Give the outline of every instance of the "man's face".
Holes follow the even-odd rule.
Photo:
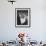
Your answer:
[[[27,15],[25,13],[19,13],[20,18],[23,18]]]

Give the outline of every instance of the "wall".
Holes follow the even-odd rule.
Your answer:
[[[44,40],[42,41],[46,40],[46,35],[45,37],[46,33],[46,20],[45,22],[46,18],[46,7],[45,9],[46,5],[45,7],[46,3],[45,5],[45,0],[17,0],[16,3],[13,4],[13,5],[9,2],[6,0],[0,0],[0,41],[5,40],[5,41],[8,40],[15,40],[16,39],[19,32],[24,32],[30,34],[31,39],[39,41],[42,40]],[[29,28],[16,28],[15,25],[15,8],[31,8],[31,27]]]

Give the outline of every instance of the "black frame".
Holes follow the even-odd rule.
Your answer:
[[[31,9],[29,8],[15,8],[15,27],[23,28],[30,27],[31,27]],[[17,25],[17,10],[28,10],[28,17],[29,15],[28,19],[29,17],[28,23],[30,24],[26,25]]]

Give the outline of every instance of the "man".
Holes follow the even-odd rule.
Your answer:
[[[23,12],[19,12],[17,16],[17,24],[20,25],[28,25],[28,12],[27,11],[25,12],[24,10]]]

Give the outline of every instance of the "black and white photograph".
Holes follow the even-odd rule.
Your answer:
[[[15,11],[16,13],[15,18],[16,16],[15,25],[17,27],[30,27],[30,8],[16,8]]]

